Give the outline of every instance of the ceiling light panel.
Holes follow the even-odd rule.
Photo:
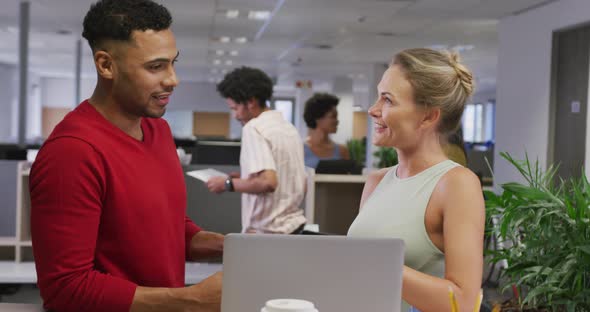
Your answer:
[[[255,20],[262,20],[262,21],[266,20],[270,18],[271,12],[269,11],[263,10],[259,11],[253,10],[248,12],[248,19]]]
[[[239,10],[229,9],[231,10],[227,10],[225,14],[226,18],[230,19],[234,19],[239,17]]]

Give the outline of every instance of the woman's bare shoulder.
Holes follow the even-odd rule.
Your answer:
[[[388,167],[386,168],[382,168],[378,170],[375,170],[369,173],[367,177],[367,182],[380,182],[387,173],[392,167]]]
[[[443,206],[447,204],[458,207],[464,205],[456,203],[465,201],[472,202],[481,202],[483,199],[482,187],[479,178],[469,169],[461,166],[457,166],[444,174],[436,186],[432,196],[432,202],[439,203]]]
[[[481,190],[481,184],[478,176],[471,170],[462,166],[458,166],[453,168],[443,175],[440,182],[443,186],[455,188],[460,188],[466,185],[470,185],[471,186],[476,185]]]

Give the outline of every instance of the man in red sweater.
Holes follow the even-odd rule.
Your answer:
[[[169,126],[161,117],[178,82],[173,66],[179,55],[171,28],[171,17],[167,9],[149,0],[102,0],[92,5],[84,20],[84,36],[91,46],[98,79],[93,95],[65,117],[44,144],[31,171],[30,182],[31,204],[31,230],[39,286],[45,308],[61,312],[220,311],[221,272],[196,285],[184,288],[185,261],[220,256],[223,248],[223,235],[203,231],[186,217],[186,193],[183,174]]]

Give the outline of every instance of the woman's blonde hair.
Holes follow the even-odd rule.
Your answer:
[[[405,50],[397,54],[390,64],[400,66],[413,88],[414,99],[417,104],[427,108],[441,108],[441,119],[438,128],[439,133],[447,133],[455,131],[459,125],[466,102],[474,90],[474,83],[471,71],[460,63],[459,55],[454,52],[440,52],[435,50],[423,48]]]

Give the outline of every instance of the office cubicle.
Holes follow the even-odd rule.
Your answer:
[[[197,225],[201,226],[204,230],[218,232],[224,234],[241,232],[241,193],[230,193],[216,194],[209,192],[204,182],[185,175],[187,194],[187,214]],[[212,168],[228,173],[232,172],[239,171],[239,166],[218,165],[190,165],[183,167],[184,172],[194,170]]]
[[[209,192],[204,182],[185,175],[187,195],[187,215],[197,224],[207,230],[225,234],[241,232],[241,197],[239,193],[231,193],[215,194]],[[184,149],[185,153],[193,155],[190,164],[182,167],[185,172],[193,170],[212,168],[228,173],[233,172],[239,172],[240,142],[221,140],[203,140],[175,139],[177,147]]]

